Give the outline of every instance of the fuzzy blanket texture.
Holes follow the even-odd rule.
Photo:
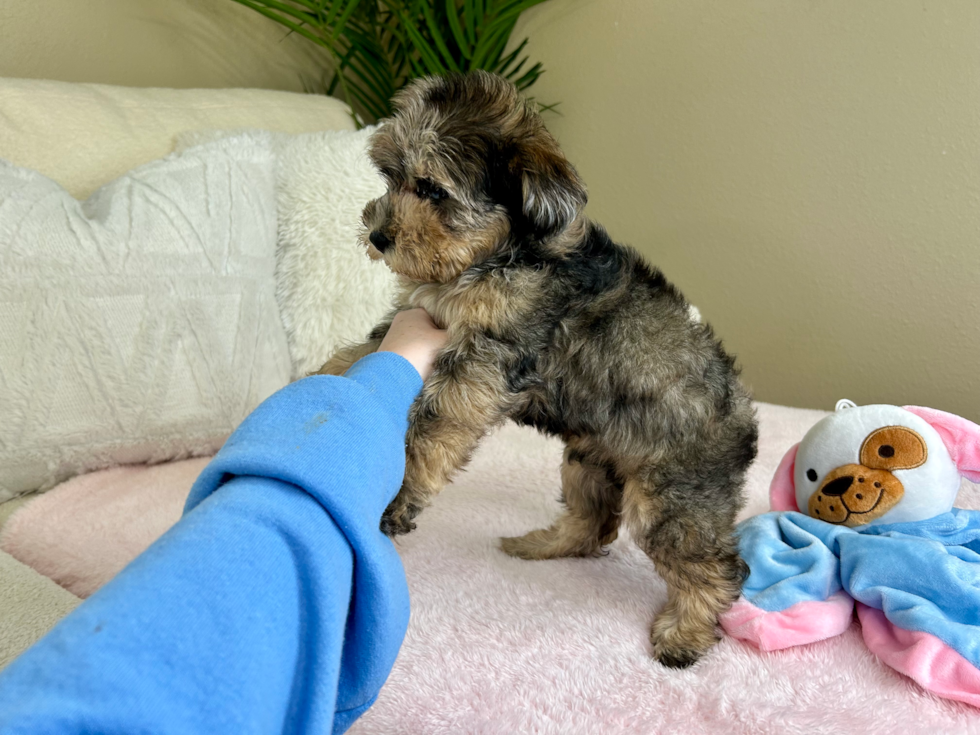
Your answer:
[[[665,588],[647,557],[624,535],[614,542],[605,557],[534,562],[511,559],[497,549],[497,538],[548,525],[557,514],[561,442],[509,424],[484,441],[470,465],[419,518],[418,530],[396,542],[411,586],[412,618],[404,646],[376,705],[349,730],[353,735],[432,734],[503,734],[802,733],[872,732],[891,733],[980,733],[980,712],[965,704],[941,700],[881,663],[863,644],[858,622],[834,639],[781,652],[764,653],[727,637],[696,666],[684,671],[667,670],[652,659],[648,639],[649,623],[665,601]],[[19,510],[3,530],[0,547],[80,593],[89,594],[172,523],[203,461],[195,460],[155,467],[110,470],[71,480]],[[760,404],[760,456],[750,472],[743,518],[768,510],[768,484],[781,457],[825,413]],[[975,489],[966,485],[956,505],[978,508]]]
[[[391,308],[396,278],[383,263],[369,260],[357,237],[363,228],[360,216],[366,202],[383,194],[386,187],[365,152],[373,127],[354,132],[336,131],[274,137],[277,156],[278,245],[276,257],[276,295],[292,361],[294,379],[316,372],[345,342],[362,340]]]

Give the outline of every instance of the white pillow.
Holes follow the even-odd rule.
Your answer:
[[[278,239],[276,278],[276,295],[288,341],[295,380],[317,371],[342,344],[363,342],[370,331],[393,306],[397,279],[382,262],[369,259],[358,238],[362,228],[361,213],[366,203],[384,193],[386,185],[367,155],[368,141],[376,126],[356,131],[330,131],[291,135],[272,132],[271,138],[277,157]],[[192,131],[177,137],[177,150],[226,137],[230,131]],[[242,130],[230,134],[261,139],[270,136],[269,132]]]
[[[371,261],[358,241],[363,205],[384,192],[386,186],[366,155],[367,143],[373,127],[354,132],[338,131],[277,136],[279,240],[276,277],[277,297],[293,363],[294,379],[318,370],[342,343],[362,341],[392,306],[396,278],[381,261]]]
[[[42,174],[0,162],[0,501],[34,489],[45,489],[74,474],[123,463],[146,462],[213,453],[246,414],[289,379],[288,350],[274,295],[276,226],[274,159],[269,135],[228,137],[143,166],[102,188],[82,204]]]

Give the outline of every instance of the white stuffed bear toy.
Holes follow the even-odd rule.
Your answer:
[[[836,411],[819,422],[784,457],[771,484],[770,497],[772,511],[796,510],[829,523],[855,527],[873,523],[880,524],[925,520],[949,511],[953,506],[963,475],[980,482],[980,473],[968,471],[970,466],[976,467],[977,438],[975,425],[957,416],[927,408],[886,405],[857,406],[845,400],[838,402]]]
[[[856,608],[866,645],[880,660],[940,696],[980,706],[980,512],[953,508],[963,477],[980,482],[980,426],[960,417],[928,408],[885,405],[857,406],[842,400],[833,414],[822,419],[784,456],[769,489],[772,512],[749,518],[738,525],[739,550],[750,571],[740,598],[719,621],[729,634],[762,650],[773,651],[823,640],[849,629]]]

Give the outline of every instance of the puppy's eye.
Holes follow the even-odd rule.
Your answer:
[[[818,476],[815,470],[811,468],[807,470],[806,475],[808,479],[812,482],[817,480]]]
[[[447,191],[430,180],[426,179],[418,179],[416,182],[416,195],[421,199],[428,199],[434,201],[440,201],[446,199],[449,195]]]

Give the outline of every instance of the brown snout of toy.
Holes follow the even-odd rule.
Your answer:
[[[866,524],[880,517],[893,508],[904,496],[904,486],[891,470],[912,469],[925,463],[928,455],[925,441],[915,432],[907,427],[889,426],[874,431],[863,441],[860,453],[861,464],[847,464],[836,468],[827,475],[818,490],[810,497],[808,511],[810,516],[832,523],[853,527]]]
[[[857,464],[848,464],[837,468],[828,474],[820,489],[811,496],[809,503],[809,514],[813,517],[832,523],[852,527],[865,524],[879,517],[896,505],[904,495],[904,489],[897,477],[887,470],[876,470]]]

